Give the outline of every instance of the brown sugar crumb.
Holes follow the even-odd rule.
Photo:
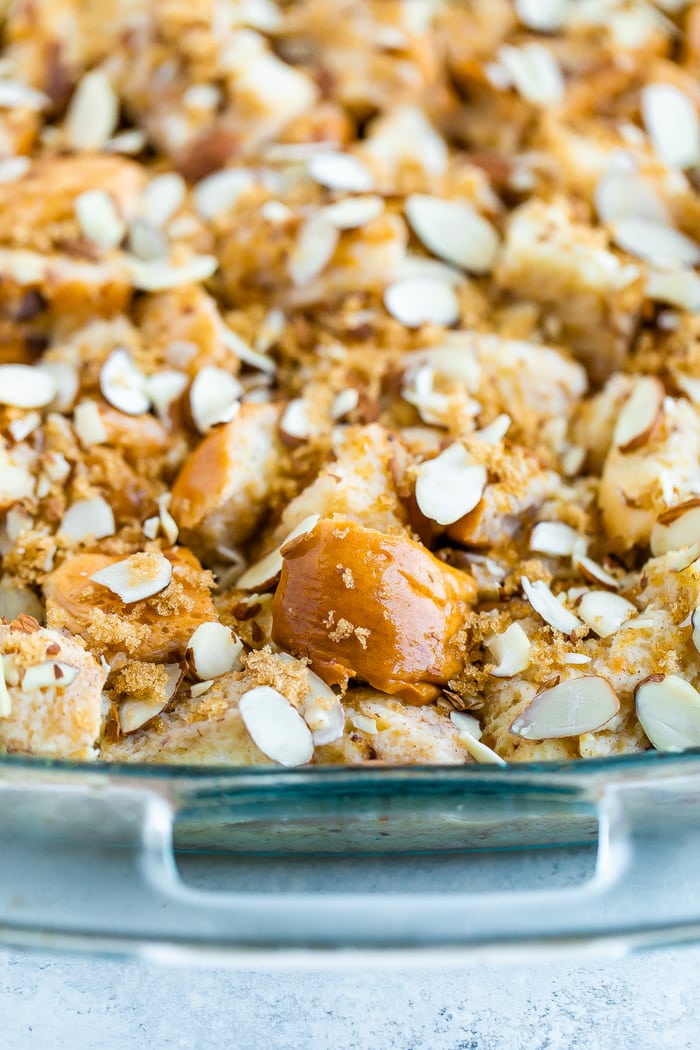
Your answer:
[[[133,587],[142,582],[149,582],[157,577],[161,567],[162,557],[158,554],[151,552],[140,552],[131,556],[128,561],[129,575],[129,585]]]
[[[166,688],[169,679],[165,667],[161,665],[139,661],[130,661],[123,667],[112,673],[108,685],[108,692],[115,698],[132,698],[140,700],[158,701],[166,699]]]
[[[355,627],[346,619],[341,617],[334,628],[328,632],[329,639],[334,642],[339,642],[355,633]]]
[[[349,567],[344,568],[340,565],[336,566],[341,572],[343,582],[348,589],[354,589],[355,585],[354,577],[352,571]]]
[[[254,676],[254,685],[266,685],[275,688],[296,706],[301,705],[308,694],[308,680],[306,668],[306,661],[295,659],[273,652],[268,645],[259,650],[250,652],[241,659],[247,671]]]

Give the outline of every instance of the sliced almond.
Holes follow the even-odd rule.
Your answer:
[[[288,263],[288,272],[295,286],[302,287],[320,275],[332,258],[339,240],[339,230],[321,216],[314,216],[301,226],[299,231],[296,244],[290,255]]]
[[[672,508],[660,515],[652,529],[650,540],[650,548],[653,556],[658,556],[693,545],[700,541],[700,498],[692,498]]]
[[[247,730],[257,747],[269,758],[285,767],[296,767],[309,763],[313,757],[314,745],[311,731],[300,714],[280,692],[269,686],[258,686],[243,694],[239,702],[239,710]]]
[[[193,684],[190,691],[190,695],[195,699],[209,691],[214,684],[215,683],[211,680]]]
[[[263,331],[259,331],[256,341],[256,349],[252,349],[239,335],[226,326],[222,325],[221,337],[225,345],[234,351],[241,361],[253,368],[272,376],[276,372],[277,366],[273,360],[260,351],[258,344],[263,345],[263,341],[259,337],[264,334],[265,322]],[[273,337],[268,346],[283,332],[285,322],[284,315],[280,313],[277,326],[272,325],[269,314],[267,321],[268,326],[267,330]]]
[[[350,192],[367,192],[373,188],[374,182],[372,175],[363,163],[358,158],[346,153],[330,151],[315,154],[309,159],[307,171],[312,180],[329,189]]]
[[[512,419],[508,414],[502,413],[497,416],[491,423],[475,432],[474,436],[486,444],[497,444],[501,442],[512,425]]]
[[[378,726],[376,720],[360,713],[352,713],[350,716],[350,721],[353,727],[361,732],[371,735],[377,735],[378,731]]]
[[[73,150],[82,151],[100,150],[115,131],[119,118],[119,100],[105,73],[99,70],[94,70],[83,75],[71,98],[66,117],[66,130],[69,143]]]
[[[46,94],[19,80],[7,79],[2,78],[0,82],[0,108],[7,109],[27,109],[38,111],[51,106],[51,101]]]
[[[174,546],[178,538],[179,532],[177,524],[168,509],[170,504],[171,498],[170,493],[164,493],[159,496],[157,500],[159,511],[159,518],[160,528],[166,540],[170,546]]]
[[[282,551],[288,543],[312,531],[320,519],[320,515],[314,514],[305,518],[291,531],[280,545],[244,572],[236,582],[236,587],[245,590],[264,590],[272,584],[279,575],[282,569],[283,559]]]
[[[187,654],[196,675],[202,680],[214,679],[235,669],[240,669],[240,657],[244,645],[231,629],[216,621],[201,623],[188,641]]]
[[[185,200],[187,192],[187,186],[182,176],[175,172],[166,172],[151,179],[142,194],[142,214],[157,227],[165,226],[173,216],[179,211]]]
[[[368,224],[381,215],[385,209],[384,198],[374,195],[359,197],[350,197],[324,207],[318,214],[321,218],[339,230],[346,230],[358,228]]]
[[[536,524],[531,534],[529,548],[532,551],[552,556],[570,556],[581,547],[583,539],[578,532],[563,522],[551,521],[544,521]]]
[[[680,168],[685,168],[697,165],[700,160],[700,123],[696,106],[684,92],[670,83],[651,83],[641,89],[641,108],[645,127],[659,158],[667,165]]]
[[[475,508],[481,500],[487,483],[487,472],[484,466],[474,463],[461,442],[455,442],[436,457],[421,464],[417,471],[415,491],[416,501],[421,512],[429,519],[440,525],[452,524]]]
[[[31,166],[31,162],[30,158],[24,155],[7,157],[0,161],[0,183],[5,184],[17,181],[25,175]]]
[[[578,612],[581,619],[601,638],[606,638],[612,635],[624,624],[637,614],[637,609],[633,604],[621,596],[602,590],[587,592],[582,598],[578,606]]]
[[[150,402],[145,389],[146,383],[145,376],[137,369],[129,352],[123,348],[117,348],[107,358],[100,371],[100,389],[106,401],[119,411],[129,415],[142,415],[150,410]]]
[[[75,200],[74,206],[77,219],[82,232],[89,240],[100,247],[108,249],[117,247],[124,237],[126,230],[125,224],[117,211],[113,197],[104,190],[94,189],[80,194]]]
[[[333,420],[341,420],[355,410],[358,406],[360,398],[359,392],[356,388],[348,387],[338,392],[334,398],[331,407],[331,416]]]
[[[561,658],[563,663],[569,665],[584,665],[591,662],[591,657],[585,654],[577,653],[566,653]]]
[[[541,691],[514,720],[510,728],[511,733],[529,740],[559,739],[597,731],[607,724],[619,712],[619,700],[609,681],[599,676],[585,675],[558,683]]]
[[[531,606],[549,626],[565,634],[569,635],[583,625],[580,619],[563,606],[544,581],[536,581],[532,582],[524,575],[521,579],[521,585],[526,598]]]
[[[21,684],[22,691],[27,692],[37,689],[52,687],[63,689],[70,685],[77,677],[79,673],[79,668],[61,661],[53,661],[49,660],[28,668],[24,673]]]
[[[59,361],[41,361],[38,367],[49,375],[54,384],[56,392],[51,404],[51,409],[62,413],[69,412],[73,406],[80,386],[80,380],[76,368],[68,363]]]
[[[150,292],[162,291],[202,282],[213,276],[218,267],[218,258],[212,255],[194,255],[180,265],[173,265],[164,260],[157,259],[146,261],[132,257],[126,259],[131,280],[135,289]]]
[[[676,675],[653,675],[638,684],[635,693],[636,713],[643,730],[656,750],[675,752],[700,746],[700,695],[689,682]]]
[[[167,238],[161,229],[152,221],[142,216],[137,216],[129,224],[129,250],[140,260],[147,262],[166,259],[169,253],[169,244]]]
[[[7,428],[13,440],[18,443],[23,441],[33,433],[41,423],[41,417],[38,412],[31,411],[24,416],[11,422]]]
[[[534,105],[547,108],[557,106],[564,100],[565,90],[565,83],[561,68],[553,52],[539,43],[531,43],[518,47],[504,45],[499,48],[497,54],[498,62],[507,72],[515,88],[522,98]]]
[[[488,764],[506,765],[505,761],[494,751],[482,743],[479,738],[481,734],[480,728],[476,719],[466,713],[453,711],[450,715],[451,720],[458,730],[458,737],[460,742],[471,756],[478,762]]]
[[[578,553],[574,553],[573,558],[573,563],[576,568],[580,570],[583,575],[593,582],[612,589],[619,589],[619,582],[598,563],[586,556]]]
[[[665,205],[656,192],[654,186],[635,171],[613,166],[600,177],[594,191],[594,202],[599,219],[605,223],[612,223],[622,219],[632,217],[666,225],[671,225],[671,217]]]
[[[164,695],[153,701],[144,701],[133,698],[126,699],[120,704],[118,713],[120,730],[122,734],[131,733],[144,726],[163,711],[174,695],[183,677],[183,671],[178,663],[162,665],[168,676],[165,687]]]
[[[73,415],[73,426],[80,442],[85,448],[95,444],[101,444],[107,441],[107,433],[96,402],[91,400],[86,400],[76,405]]]
[[[318,746],[331,743],[338,739],[343,735],[345,727],[345,710],[339,699],[320,677],[308,668],[306,672],[309,690],[303,704],[303,716],[312,733],[314,744]]]
[[[215,425],[228,422],[233,419],[240,409],[240,399],[243,393],[243,388],[237,379],[227,371],[213,366],[206,366],[199,370],[192,383],[189,396],[192,419],[200,433],[205,434]]]
[[[303,398],[295,398],[288,403],[280,420],[280,430],[283,437],[287,437],[292,443],[303,442],[309,439],[316,430],[309,416],[309,407]]]
[[[149,598],[163,590],[169,585],[172,577],[172,564],[160,553],[141,554],[130,555],[125,559],[107,566],[89,577],[92,581],[106,587],[121,598],[124,603],[129,604]]]
[[[405,207],[406,215],[414,232],[431,253],[451,264],[476,274],[484,274],[492,269],[500,241],[494,227],[467,202],[447,200],[423,194],[414,194],[407,199]]]
[[[511,623],[504,633],[487,638],[486,644],[492,655],[497,662],[497,666],[490,672],[494,677],[512,677],[528,668],[530,661],[530,643],[527,635],[519,623]]]
[[[52,376],[45,370],[24,364],[1,364],[0,369],[0,404],[25,409],[44,407],[53,401],[57,392],[56,384]]]
[[[135,155],[144,150],[147,144],[147,137],[145,133],[142,129],[131,128],[118,133],[110,137],[105,143],[103,149],[109,152],[120,153],[128,155]]]
[[[424,277],[415,277],[399,281],[388,286],[385,290],[383,298],[386,309],[395,318],[407,327],[418,327],[425,323],[447,326],[454,324],[459,318],[459,303],[454,290],[448,282],[434,278]]]
[[[628,217],[613,223],[611,228],[614,241],[622,249],[662,269],[696,265],[700,260],[700,250],[695,242],[670,226],[638,217]]]
[[[139,729],[163,712],[168,703],[167,699],[161,697],[157,700],[145,701],[132,698],[126,699],[120,704],[118,712],[119,724],[119,729],[122,734],[127,735]]]
[[[515,11],[521,23],[528,28],[538,32],[553,32],[564,27],[570,7],[570,0],[514,0]]]
[[[200,217],[208,221],[226,213],[233,207],[244,193],[255,185],[255,177],[249,169],[228,169],[213,173],[196,184],[193,193],[195,206]]]
[[[110,505],[103,497],[98,497],[76,501],[66,510],[58,530],[76,543],[88,537],[99,539],[114,535],[116,530],[114,514]]]
[[[646,294],[650,299],[672,305],[694,313],[700,312],[700,277],[695,271],[679,269],[651,271],[648,275],[646,285]]]
[[[665,391],[663,385],[656,376],[643,376],[638,379],[630,396],[625,403],[618,417],[613,434],[613,444],[623,452],[629,452],[637,449],[650,442],[662,422]]]
[[[164,370],[145,377],[144,392],[155,409],[159,418],[164,421],[168,419],[171,407],[183,393],[188,384],[188,378],[184,373],[174,370]]]

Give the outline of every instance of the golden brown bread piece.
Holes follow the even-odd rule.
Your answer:
[[[284,649],[309,659],[312,667],[329,685],[358,676],[382,691],[418,704],[430,701],[461,668],[463,661],[456,638],[477,591],[472,577],[437,560],[422,545],[406,537],[386,535],[348,520],[326,519],[284,550],[283,570],[273,603],[273,640]]]
[[[164,553],[174,568],[171,583],[164,590],[150,598],[127,605],[113,592],[89,579],[93,574],[122,559],[101,554],[85,553],[69,558],[47,578],[45,589],[48,625],[66,629],[82,637],[90,649],[109,658],[114,652],[149,660],[165,660],[183,656],[190,637],[201,622],[218,619],[210,595],[210,578],[190,551],[184,548],[174,548]]]

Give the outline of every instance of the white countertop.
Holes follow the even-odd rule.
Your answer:
[[[228,1046],[235,1050],[539,1050],[679,1050],[698,1047],[698,985],[700,981],[700,947],[577,965],[567,961],[511,966],[468,967],[456,972],[412,972],[252,973],[216,970],[167,969],[113,961],[11,954],[0,955],[2,1036],[3,1050],[142,1050],[206,1050]]]

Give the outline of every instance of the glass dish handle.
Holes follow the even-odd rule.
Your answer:
[[[111,785],[108,791],[85,792],[51,785],[44,799],[42,832],[22,816],[24,804],[36,818],[38,788],[15,793],[9,784],[0,784],[0,834],[5,844],[0,854],[0,939],[7,945],[135,953],[171,960],[215,960],[248,965],[313,958],[313,962],[392,959],[424,961],[431,952],[445,964],[453,954],[485,948],[512,955],[519,949],[569,947],[599,943],[616,948],[700,940],[700,899],[695,890],[700,861],[700,797],[696,778],[648,784],[618,784],[606,787],[597,800],[599,831],[597,862],[594,877],[578,886],[510,892],[306,893],[216,892],[189,887],[179,877],[172,848],[175,805],[158,792]],[[95,824],[96,807],[102,807],[100,824]],[[440,854],[431,859],[439,873]],[[94,828],[109,828],[107,838]]]

